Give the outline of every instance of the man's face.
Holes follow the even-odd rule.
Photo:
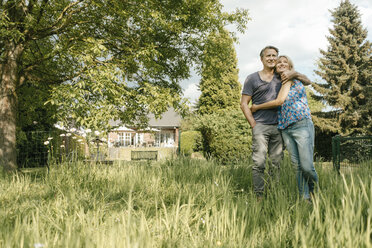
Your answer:
[[[266,67],[271,69],[275,68],[276,63],[278,55],[276,51],[273,49],[266,49],[263,54],[263,57],[261,57],[261,60],[265,68]]]

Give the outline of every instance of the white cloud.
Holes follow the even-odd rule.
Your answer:
[[[278,47],[281,54],[286,54],[292,58],[298,71],[305,73],[311,78],[313,77],[313,72],[316,68],[316,62],[320,56],[319,49],[326,49],[328,44],[326,37],[329,33],[328,28],[332,27],[330,10],[332,10],[338,6],[340,1],[330,0],[267,0],[263,1],[255,0],[221,0],[225,7],[226,11],[231,11],[238,7],[249,9],[251,20],[248,25],[248,29],[245,34],[238,34],[240,43],[236,45],[240,71],[239,76],[240,82],[244,81],[245,77],[249,74],[262,68],[262,66],[257,57],[260,50],[265,46],[270,44]],[[372,1],[366,0],[352,0],[351,2],[357,5],[362,15],[362,23],[369,31],[370,36],[372,32],[372,27],[366,25],[372,22]]]
[[[184,92],[184,97],[190,100],[190,103],[194,105],[199,97],[201,93],[196,83],[193,83],[188,85]]]
[[[319,49],[327,49],[328,43],[326,38],[329,34],[328,29],[332,27],[331,16],[330,10],[332,10],[339,6],[340,0],[221,0],[225,10],[230,12],[237,8],[244,8],[249,10],[249,15],[252,20],[247,24],[248,28],[245,34],[237,33],[239,38],[239,44],[236,44],[240,82],[243,83],[247,75],[261,69],[262,67],[259,57],[259,53],[262,48],[267,45],[273,45],[279,48],[281,54],[285,54],[291,57],[295,64],[296,70],[307,75],[311,79],[315,80],[315,75],[313,72],[316,68],[316,62],[320,57]],[[361,14],[363,26],[368,29],[368,40],[372,39],[372,0],[349,0],[357,6]],[[196,80],[191,80],[181,86],[186,90],[184,94],[193,99],[201,93],[196,92],[197,88],[195,84]]]

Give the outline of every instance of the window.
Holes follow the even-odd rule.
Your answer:
[[[143,146],[142,145],[144,138],[144,134],[142,133],[136,133],[135,138],[136,136],[135,144],[137,147],[139,146]]]
[[[124,146],[124,133],[119,133],[119,138],[118,142],[119,144],[117,145],[121,146]]]
[[[119,133],[119,138],[118,142],[120,147],[125,147],[129,146],[133,144],[132,139],[132,134],[134,138],[134,134],[127,132],[121,132],[123,133]]]
[[[155,147],[160,147],[161,141],[161,136],[159,132],[157,134],[156,132],[155,139],[155,145],[154,143]]]
[[[124,146],[128,146],[132,145],[131,138],[132,138],[132,134],[130,133],[124,133],[125,137],[124,135]]]
[[[173,147],[175,143],[174,136],[174,132],[172,131],[162,131],[158,133],[156,133],[155,140],[155,146],[160,147]]]

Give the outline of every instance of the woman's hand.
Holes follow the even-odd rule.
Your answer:
[[[257,111],[258,109],[257,110],[257,105],[255,104],[253,104],[250,109],[251,109],[252,114],[253,113]]]

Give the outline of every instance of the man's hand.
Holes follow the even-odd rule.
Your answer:
[[[281,79],[283,84],[296,77],[297,73],[295,70],[288,70],[281,73]]]
[[[250,103],[252,98],[251,96],[242,94],[241,103],[241,108],[247,120],[252,128],[256,125],[256,122],[249,107],[249,103]]]
[[[289,81],[295,79],[299,80],[300,81],[306,86],[306,85],[310,85],[311,83],[310,79],[305,75],[298,72],[292,69],[292,70],[285,71],[281,73],[281,76],[282,84],[284,84]]]
[[[255,122],[251,124],[251,128],[253,129],[256,125],[256,122]]]

